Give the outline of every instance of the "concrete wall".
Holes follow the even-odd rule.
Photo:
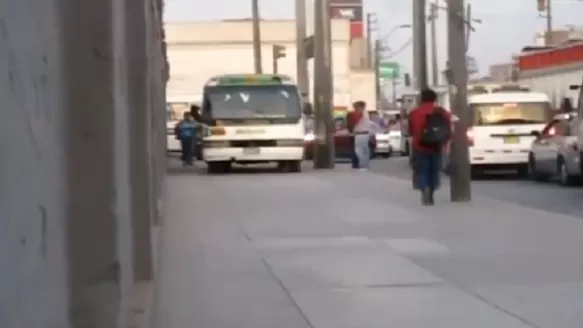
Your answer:
[[[168,56],[170,64],[170,80],[168,86],[168,95],[173,97],[188,94],[199,94],[203,86],[211,76],[220,74],[233,73],[253,73],[254,69],[251,22],[247,20],[235,21],[178,23],[166,23],[166,28],[168,40]],[[278,72],[296,78],[296,51],[294,22],[289,20],[262,22],[262,57],[263,69],[265,73],[272,73],[272,45],[277,44],[286,46],[286,57],[278,60]],[[333,41],[332,52],[335,83],[335,102],[344,102],[344,93],[349,93],[349,22],[345,20],[332,20]],[[309,63],[310,83],[313,79],[313,63]]]
[[[151,226],[160,222],[163,195],[164,113],[165,67],[161,28],[161,3],[133,0],[101,1],[77,0],[6,0],[0,11],[0,145],[0,317],[0,328],[129,327],[138,319],[130,308],[146,308],[153,277]]]

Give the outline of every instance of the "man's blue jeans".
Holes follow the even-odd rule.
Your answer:
[[[370,151],[370,138],[369,134],[356,134],[354,138],[356,143],[354,143],[355,147],[354,149],[358,159],[359,168],[369,168],[370,156],[371,156]]]
[[[424,189],[437,190],[440,185],[440,179],[442,163],[441,152],[427,152],[415,151],[413,160],[414,176],[414,185],[415,189],[426,190]]]

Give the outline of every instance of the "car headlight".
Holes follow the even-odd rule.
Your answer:
[[[306,134],[304,137],[304,141],[313,141],[315,139],[315,135],[312,133],[308,133],[310,134]]]

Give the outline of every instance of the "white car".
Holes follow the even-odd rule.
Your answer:
[[[558,182],[562,185],[569,185],[580,184],[582,175],[579,151],[577,144],[576,129],[579,123],[575,113],[566,113],[558,115],[540,131],[537,130],[532,132],[536,138],[532,143],[529,155],[529,173],[531,178],[537,181],[542,181],[557,177]]]

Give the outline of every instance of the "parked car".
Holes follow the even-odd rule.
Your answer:
[[[347,159],[351,158],[353,149],[350,140],[350,134],[346,126],[346,122],[345,118],[338,118],[334,120],[335,126],[334,140],[335,156],[338,159]],[[312,160],[314,156],[314,148],[315,136],[313,131],[307,131],[304,141],[304,158],[307,160]],[[374,157],[376,150],[376,140],[375,135],[371,135],[370,140],[371,157]]]
[[[574,185],[581,182],[582,173],[580,168],[579,157],[579,151],[577,143],[577,128],[579,124],[579,119],[576,113],[565,113],[556,115],[541,131],[532,131],[532,135],[536,137],[531,146],[528,161],[528,169],[530,177],[537,181],[544,181],[556,178],[561,185]]]

